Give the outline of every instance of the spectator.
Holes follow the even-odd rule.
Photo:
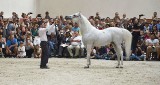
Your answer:
[[[111,20],[110,17],[107,17],[105,20],[106,24],[110,24]]]
[[[49,40],[48,38],[49,49],[49,53],[51,57],[52,53],[55,55],[59,54],[58,53],[58,43],[55,33],[51,33],[50,38]]]
[[[150,37],[151,38],[146,40],[147,51],[145,52],[147,52],[146,55],[146,60],[150,60],[151,57],[152,57],[160,59],[160,53],[159,40],[155,38],[157,37],[155,35],[153,32]],[[153,55],[153,52],[155,55],[155,53],[158,55],[153,56],[150,55],[152,54]]]
[[[18,52],[17,56],[18,58],[22,58],[26,56],[25,45],[24,47],[23,41],[21,41],[19,47],[18,48]]]
[[[157,20],[158,19],[157,12],[154,12],[152,18],[153,20]]]
[[[1,19],[5,18],[3,16],[4,12],[2,10],[0,13],[0,19]]]
[[[12,34],[11,34],[8,39],[7,41],[6,48],[6,55],[12,57],[10,56],[16,57],[17,55],[18,46],[17,39],[13,37],[15,36]]]
[[[32,37],[35,38],[33,37],[38,36],[38,25],[36,23],[31,30]]]
[[[113,19],[116,25],[119,26],[120,26],[120,19],[121,21],[118,11],[117,13],[116,11],[115,16]]]
[[[80,32],[80,29],[78,23],[77,24],[75,21],[74,26],[72,29],[73,32]]]
[[[96,12],[96,14],[95,19],[101,20],[100,19],[102,18],[99,16],[99,12]]]
[[[7,35],[10,35],[10,33],[15,31],[15,27],[13,23],[12,19],[9,19],[9,22],[7,28]]]
[[[2,30],[0,30],[0,52],[3,58],[5,49],[6,42],[6,39],[2,37],[2,33],[3,35]]]
[[[65,56],[66,58],[68,56],[68,52],[67,48],[70,44],[70,39],[71,37],[70,32],[66,32],[65,36],[62,38],[61,45],[59,47],[59,54],[58,52],[59,57]]]
[[[137,47],[135,53],[130,56],[130,59],[133,60],[144,60],[145,55],[144,51],[143,51],[141,46],[139,42],[137,45]]]
[[[31,58],[32,56],[33,51],[34,53],[34,47],[32,41],[32,37],[30,32],[27,32],[26,37],[24,43],[26,52],[26,56],[27,58]]]
[[[157,23],[156,28],[157,26],[158,33],[158,37],[160,37],[160,20],[158,20]]]
[[[45,12],[45,19],[51,20],[50,19],[49,12],[47,12],[49,11]]]
[[[132,39],[132,53],[135,53],[135,51],[137,47],[137,43],[140,36],[140,31],[139,20],[137,18],[133,18],[132,20],[133,22],[132,35],[133,36]]]
[[[120,25],[121,23],[120,27],[125,28],[126,30],[128,22],[126,16],[126,14],[123,14],[123,17],[120,22],[121,22]]]
[[[8,32],[6,30],[8,25],[8,21],[6,20],[5,19],[4,24],[2,29],[3,33],[3,37],[5,37],[6,39],[7,35],[6,33]]]
[[[150,32],[150,30],[149,23],[147,21],[144,26],[143,30],[146,34],[146,32]]]
[[[40,42],[40,37],[39,36],[35,36],[33,44],[34,44],[34,58],[40,58],[41,56],[42,50],[40,46],[41,40]]]
[[[34,49],[35,47],[34,52],[34,58],[41,58],[42,49],[41,49],[40,45],[35,45]]]
[[[82,37],[79,35],[79,33],[76,31],[73,33],[73,36],[71,37],[70,42],[71,42],[71,45],[68,46],[68,50],[71,57],[73,57],[73,53],[72,53],[72,50],[75,48],[75,55],[74,56],[77,57],[79,55],[79,50],[80,50],[80,48],[84,48],[84,46],[81,45],[82,44]],[[81,47],[80,47],[81,46]]]
[[[153,28],[157,25],[157,20],[154,19],[149,25],[150,29],[150,32],[153,32]]]
[[[17,20],[18,19],[18,15],[14,12],[12,12],[12,19],[15,20],[13,19]]]

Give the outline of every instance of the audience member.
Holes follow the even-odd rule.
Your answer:
[[[149,40],[148,38],[146,41],[147,50],[146,53],[146,60],[150,60],[152,58],[156,58],[160,59],[160,52],[159,41],[160,40],[156,39],[156,37],[154,33],[152,33]],[[156,55],[153,56],[154,53]],[[152,54],[153,55],[151,55],[151,54]]]
[[[10,35],[7,41],[6,46],[6,56],[13,57],[11,56],[16,57],[17,55],[18,45],[16,37],[15,39],[13,34],[10,34]]]
[[[25,45],[24,47],[23,41],[21,41],[19,46],[18,47],[18,52],[17,56],[18,58],[22,58],[26,56]]]
[[[68,46],[68,50],[71,57],[76,56],[74,57],[78,57],[80,49],[80,48],[84,48],[82,45],[82,36],[79,35],[79,32],[75,31],[72,36],[70,40],[71,44]],[[75,47],[75,55],[73,55],[72,51]]]

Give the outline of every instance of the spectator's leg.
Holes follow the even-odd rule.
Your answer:
[[[160,61],[160,46],[157,46],[156,49],[157,53],[157,57]]]
[[[73,53],[72,52],[73,46],[71,45],[67,47],[69,53],[71,57],[73,57]]]
[[[18,47],[14,47],[13,53],[16,58],[18,51]]]
[[[152,48],[153,47],[149,46],[147,48],[146,56],[146,60],[149,60],[150,58],[150,53],[152,52]]]
[[[78,44],[75,48],[75,56],[77,57],[79,54],[80,46]]]
[[[58,53],[59,57],[63,57],[62,56],[63,47],[61,46],[59,46],[59,50]]]
[[[28,56],[28,58],[31,58],[32,56],[33,51],[34,53],[34,49],[28,49],[30,50],[26,50],[26,56]]]

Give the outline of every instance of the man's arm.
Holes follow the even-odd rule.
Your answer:
[[[46,28],[46,32],[47,31],[55,30],[55,25],[53,23],[51,26],[47,26]]]
[[[14,43],[16,43],[10,46],[9,47],[9,48],[13,47],[17,47],[18,46],[17,39],[16,40],[15,38]]]
[[[159,46],[159,41],[160,40],[156,39],[157,44],[156,42],[155,46]]]

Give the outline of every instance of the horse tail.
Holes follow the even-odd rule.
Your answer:
[[[132,36],[131,32],[127,31],[129,30],[123,29],[123,37],[125,49],[126,55],[126,59],[129,60],[129,56],[131,55],[131,46],[132,40]]]

